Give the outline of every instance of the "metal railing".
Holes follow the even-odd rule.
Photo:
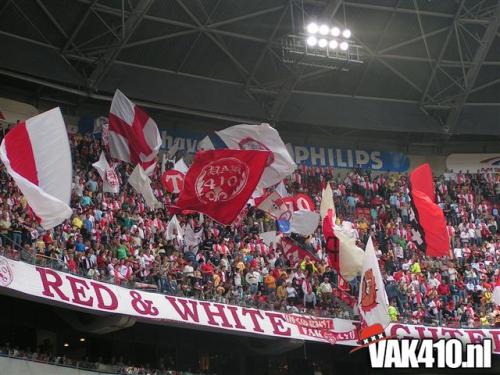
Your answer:
[[[34,355],[38,355],[38,353],[32,353],[18,350],[18,355],[14,355],[14,351],[12,350],[8,353],[4,353],[0,352],[0,357],[43,364],[60,367],[73,369],[77,371],[81,370],[98,374],[108,374],[131,375],[141,374],[162,375],[202,375],[197,373],[172,370],[163,370],[153,369],[146,372],[133,371],[138,368],[137,366],[117,365],[103,364],[94,362],[73,360],[69,359],[70,363],[59,363],[62,361],[62,357],[58,356],[53,356],[45,360],[35,359],[31,357]]]

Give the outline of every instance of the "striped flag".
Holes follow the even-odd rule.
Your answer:
[[[18,124],[7,133],[0,147],[0,156],[8,171],[27,200],[33,211],[37,216],[43,228],[49,229],[61,223],[72,215],[72,210],[69,206],[71,197],[72,165],[70,147],[65,124],[59,108],[55,108]]]

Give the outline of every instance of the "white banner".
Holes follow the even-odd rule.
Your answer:
[[[495,171],[500,172],[500,153],[490,153],[486,154],[451,154],[447,157],[446,162],[446,168],[454,173],[465,172],[475,173],[482,169],[489,169],[491,168]]]
[[[153,319],[166,325],[174,325],[179,323],[196,325],[252,335],[261,335],[357,346],[357,341],[354,320],[319,318],[306,315],[290,314],[274,311],[267,311],[237,306],[128,289],[25,263],[8,259],[0,256],[0,292],[8,294],[10,290],[40,298],[45,303],[57,302],[85,309],[132,316],[143,319]],[[442,327],[416,326],[396,323],[389,326],[386,330],[387,334],[402,337],[427,338],[457,338],[466,343],[477,343],[488,337],[493,340],[493,351],[500,355],[500,329],[461,329]]]

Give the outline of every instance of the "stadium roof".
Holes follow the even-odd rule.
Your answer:
[[[0,0],[0,75],[30,82],[87,98],[109,99],[117,87],[149,107],[198,116],[235,121],[270,121],[283,129],[303,128],[330,134],[363,134],[368,131],[426,134],[445,142],[466,135],[481,137],[500,134],[500,1],[491,0],[207,0]],[[288,42],[295,36],[303,39],[305,24],[312,20],[352,30],[351,46],[357,55],[331,59],[291,53]]]

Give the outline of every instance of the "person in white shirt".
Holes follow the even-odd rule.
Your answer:
[[[431,275],[429,278],[428,283],[431,287],[435,287],[437,288],[440,284],[439,280],[438,280],[433,276],[435,275]]]

